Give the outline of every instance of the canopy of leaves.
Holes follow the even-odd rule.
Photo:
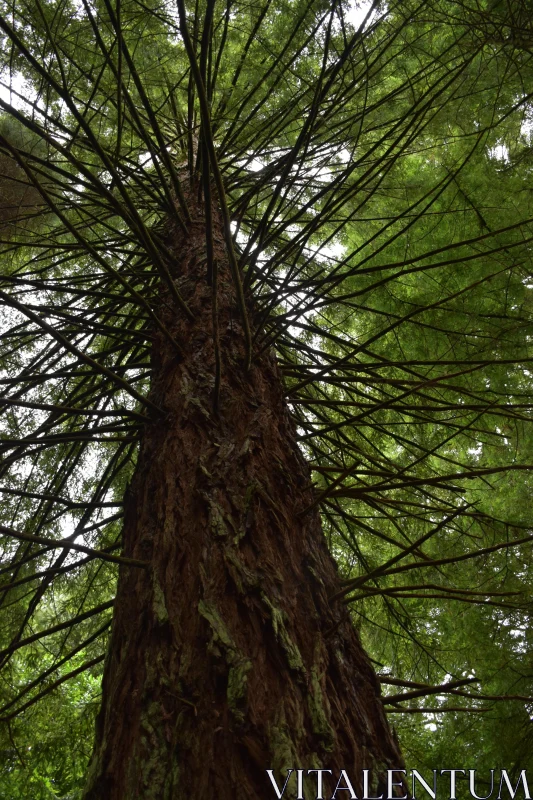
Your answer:
[[[190,217],[182,185],[195,180],[221,206],[249,360],[275,347],[302,447],[310,462],[326,535],[344,577],[343,590],[334,601],[347,604],[379,671],[409,767],[528,767],[533,684],[529,645],[532,449],[532,114],[531,93],[533,30],[527,0],[413,0],[350,6],[346,0],[209,0],[205,3],[126,0],[0,0],[0,300],[3,305],[0,348],[1,480],[0,650],[1,794],[6,797],[77,797],[87,759],[120,556],[121,505],[143,427],[161,411],[147,400],[153,330],[172,338],[158,316],[158,286],[169,285],[177,315],[190,313],[171,277],[164,233],[170,223],[185,228]],[[207,213],[205,279],[215,284]]]

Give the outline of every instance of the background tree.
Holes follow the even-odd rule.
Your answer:
[[[260,575],[264,596],[239,548],[249,525],[262,532],[260,556],[281,570],[275,535],[290,504],[299,509],[299,528],[291,526],[297,576],[306,599],[317,592],[321,634],[349,636],[341,609],[349,608],[379,673],[411,766],[434,765],[452,753],[450,720],[468,719],[475,767],[505,757],[527,767],[518,739],[526,743],[532,692],[528,652],[530,393],[531,192],[530,25],[526,7],[516,3],[374,3],[358,14],[345,3],[294,2],[178,4],[32,2],[2,6],[3,116],[0,139],[5,202],[2,229],[2,457],[3,609],[1,682],[5,796],[77,796],[83,781],[120,563],[125,591],[155,575],[145,599],[160,639],[189,598],[185,567],[174,594],[160,585],[164,553],[132,545],[135,518],[166,505],[156,486],[140,506],[140,477],[128,491],[140,447],[167,447],[157,437],[171,418],[172,398],[180,394],[179,413],[208,444],[190,483],[199,506],[187,509],[224,552],[229,596],[251,596],[273,646],[284,654],[283,673],[297,684],[299,650],[308,668],[310,626],[296,639],[290,591],[274,601],[275,569]],[[196,601],[191,615],[210,644],[211,676],[231,713],[221,721],[256,768],[292,766],[295,730],[280,719],[263,751],[244,723],[252,703],[243,688],[254,679],[245,655],[212,610]],[[242,418],[243,456],[260,449],[243,428],[261,422],[262,406],[287,440],[293,435],[280,401],[276,370],[282,374],[291,416],[314,479],[311,486],[296,451],[271,438],[270,459],[250,462],[248,485],[227,476],[242,448],[213,455],[213,432],[222,420]],[[187,676],[155,720],[145,719],[145,735],[153,752],[176,745],[170,728],[191,725],[201,703]],[[325,678],[318,669],[311,683],[317,709],[305,709],[319,761],[328,753],[333,699],[322,701]],[[321,594],[319,582],[336,583],[324,554],[308,558],[307,538],[320,508],[327,541],[339,564],[343,585]],[[178,375],[194,356],[194,376],[177,391],[161,376]],[[508,754],[501,751],[501,725],[514,728]],[[192,444],[176,437],[186,464],[195,454]],[[13,216],[13,186],[20,188],[21,212]]]

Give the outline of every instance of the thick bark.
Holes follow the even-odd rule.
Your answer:
[[[374,791],[385,768],[398,768],[402,763],[382,710],[378,681],[343,608],[327,601],[339,588],[335,566],[325,544],[318,513],[301,514],[312,498],[309,470],[297,446],[274,357],[265,352],[246,373],[243,336],[221,235],[215,230],[214,245],[219,268],[219,320],[222,378],[219,415],[213,413],[214,358],[211,289],[205,279],[205,228],[200,218],[192,223],[188,236],[173,231],[168,244],[176,254],[176,283],[196,317],[192,324],[175,311],[168,294],[163,295],[159,314],[185,349],[185,359],[178,359],[169,342],[158,334],[154,345],[152,399],[167,415],[146,429],[126,506],[123,554],[150,562],[151,570],[121,568],[111,643],[104,674],[103,701],[85,796],[87,800],[181,799],[259,800],[276,797],[265,769],[273,769],[282,787],[286,768],[347,770],[350,776],[360,778],[363,767],[372,770]],[[316,777],[307,788],[306,797],[316,797]],[[283,796],[295,797],[296,782]]]

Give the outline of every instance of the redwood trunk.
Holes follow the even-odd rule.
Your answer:
[[[85,796],[86,800],[215,800],[270,800],[276,796],[266,770],[273,769],[281,788],[288,768],[347,770],[360,797],[361,769],[371,769],[374,792],[385,769],[402,765],[381,705],[379,683],[344,610],[327,599],[340,588],[336,569],[325,542],[317,512],[301,514],[312,499],[309,470],[298,448],[275,360],[268,352],[255,359],[248,373],[244,368],[244,343],[219,222],[215,212],[214,248],[219,267],[218,317],[222,375],[219,415],[213,414],[214,355],[212,317],[212,290],[205,280],[205,226],[198,213],[186,236],[173,230],[167,242],[176,255],[175,282],[196,317],[192,324],[177,313],[168,294],[163,293],[159,315],[185,349],[185,358],[180,361],[168,340],[158,333],[154,344],[151,400],[168,413],[146,429],[125,510],[124,555],[150,561],[150,570],[121,568],[110,649],[105,666],[102,707],[97,724],[96,741]],[[306,784],[306,798],[316,798],[316,778]],[[284,797],[296,797],[296,781],[288,783]]]

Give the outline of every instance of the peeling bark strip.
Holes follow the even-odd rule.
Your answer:
[[[295,442],[295,432],[283,399],[283,387],[273,356],[264,353],[246,373],[244,337],[224,247],[221,224],[215,213],[214,254],[218,264],[218,331],[222,372],[218,416],[212,413],[215,366],[211,288],[205,280],[205,227],[198,210],[187,234],[174,230],[166,243],[175,256],[173,278],[196,320],[190,323],[176,310],[168,290],[163,291],[159,316],[186,353],[181,361],[167,338],[156,329],[153,355],[154,377],[149,399],[167,414],[146,428],[125,512],[124,557],[150,562],[150,570],[120,569],[112,638],[104,674],[103,698],[85,800],[266,800],[274,796],[266,769],[279,775],[296,764],[309,769],[370,770],[372,789],[376,789],[385,770],[402,766],[382,708],[379,683],[340,604],[330,606],[327,600],[341,588],[322,533],[318,513],[300,514],[311,501],[309,470]]]

